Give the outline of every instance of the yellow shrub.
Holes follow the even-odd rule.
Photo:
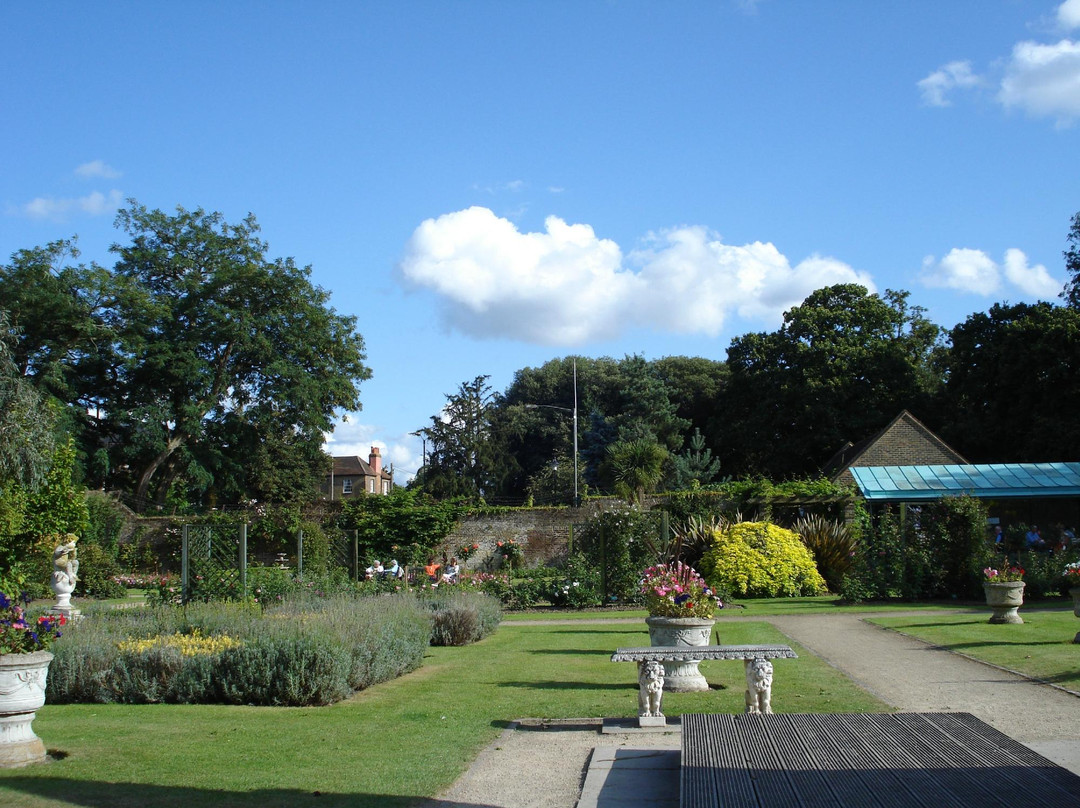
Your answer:
[[[824,594],[827,584],[817,570],[813,557],[796,533],[765,522],[741,522],[713,533],[711,548],[702,559],[701,570],[708,583],[719,593],[756,597],[801,596]]]

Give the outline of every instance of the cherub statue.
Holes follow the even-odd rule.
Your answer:
[[[78,580],[78,574],[79,564],[76,546],[79,537],[69,533],[63,538],[63,542],[55,548],[53,555],[53,569],[51,587],[57,598],[57,603],[53,610],[67,611],[71,609],[70,602],[71,595]]]
[[[747,689],[745,693],[746,713],[765,714],[771,714],[771,689],[773,677],[773,665],[768,659],[757,658],[746,661],[745,669]]]
[[[661,710],[661,702],[665,677],[665,672],[662,662],[652,660],[639,663],[639,717],[663,717]]]

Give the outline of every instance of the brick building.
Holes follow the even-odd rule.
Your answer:
[[[854,467],[968,464],[967,460],[938,437],[908,411],[904,410],[879,433],[856,444],[848,443],[837,452],[825,465],[822,470],[824,476],[839,484],[853,484],[855,481],[850,469]]]
[[[393,468],[383,469],[380,448],[373,446],[366,462],[359,456],[332,457],[332,470],[321,487],[322,494],[331,499],[345,498],[364,493],[368,494],[387,495],[393,490]]]

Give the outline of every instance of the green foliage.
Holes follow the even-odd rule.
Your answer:
[[[707,448],[705,440],[699,428],[695,427],[694,434],[690,440],[688,449],[680,454],[672,455],[673,474],[671,487],[678,490],[710,484],[720,471],[720,460],[713,458],[711,449]]]
[[[995,566],[993,552],[985,537],[986,514],[984,505],[973,497],[945,498],[919,506],[911,506],[902,511],[887,510],[872,520],[865,514],[862,518],[861,537],[853,563],[842,585],[841,592],[845,599],[855,602],[868,599],[900,598],[910,600],[947,597],[981,597],[981,570],[988,566]]]
[[[457,393],[446,395],[447,402],[440,413],[431,417],[431,424],[420,431],[427,440],[427,461],[416,483],[426,492],[440,498],[464,496],[479,499],[493,492],[496,483],[495,448],[492,423],[495,397],[485,374],[460,385]]]
[[[1065,267],[1068,278],[1061,296],[1070,308],[1080,310],[1080,211],[1071,218],[1071,225],[1066,239],[1069,247],[1063,254],[1065,259]]]
[[[126,588],[115,579],[121,574],[121,570],[113,554],[93,541],[82,540],[78,545],[78,558],[80,563],[76,593],[85,597],[102,599],[126,597]]]
[[[818,514],[798,520],[791,529],[799,535],[803,542],[812,553],[818,570],[832,592],[840,592],[844,578],[852,565],[858,545],[856,531],[852,525],[840,521],[828,520]]]
[[[99,612],[73,626],[55,646],[48,684],[49,702],[129,702],[221,703],[296,706],[331,703],[372,684],[394,678],[419,666],[431,635],[431,612],[410,595],[387,598],[290,600],[262,614],[257,607],[229,604],[192,605],[183,610],[166,608]],[[216,651],[186,655],[171,647],[132,648],[128,641],[197,633],[207,637],[225,636],[239,643]]]
[[[174,216],[133,203],[117,214],[116,225],[130,237],[129,243],[113,245],[118,263],[102,285],[108,292],[95,316],[110,326],[108,338],[97,341],[110,351],[88,350],[79,366],[99,417],[93,425],[110,436],[108,463],[102,464],[112,484],[128,487],[137,506],[166,504],[175,485],[182,499],[218,496],[228,500],[305,495],[320,478],[326,462],[319,450],[337,409],[358,409],[357,384],[370,376],[354,318],[340,316],[328,305],[329,294],[310,283],[310,268],[297,266],[292,259],[269,259],[253,215],[232,226],[218,213],[177,209]]]
[[[1025,592],[1025,599],[1034,599],[1057,595],[1067,595],[1071,584],[1062,576],[1065,564],[1080,560],[1080,549],[1071,548],[1062,553],[1022,551],[1016,554],[1016,563],[1024,570]]]
[[[664,476],[664,468],[668,458],[668,451],[653,440],[645,438],[628,441],[618,441],[608,447],[604,475],[611,482],[617,495],[623,498],[630,504],[643,510],[645,496],[657,488]]]
[[[600,575],[597,569],[589,562],[583,553],[576,552],[568,556],[559,578],[552,582],[547,594],[548,601],[554,606],[564,608],[583,608],[599,606],[603,604]]]
[[[127,523],[126,515],[115,499],[99,491],[86,491],[87,524],[82,536],[82,540],[92,542],[114,555],[118,553],[120,546],[120,540]]]
[[[661,521],[659,512],[642,512],[636,509],[618,511],[605,511],[575,532],[575,545],[587,561],[600,575],[605,601],[640,602],[639,582],[642,569],[660,560],[655,553],[660,535]]]
[[[412,566],[424,563],[428,557],[435,555],[466,510],[465,504],[459,500],[439,501],[421,491],[397,489],[388,496],[369,496],[355,497],[344,502],[339,522],[342,529],[358,531],[358,543],[361,558],[398,559],[400,563]]]
[[[420,596],[420,602],[431,609],[433,620],[431,646],[462,646],[481,640],[496,630],[502,617],[502,610],[496,599],[482,593],[463,590],[453,586],[441,586],[437,590],[427,592]]]
[[[765,522],[741,522],[715,533],[712,549],[702,558],[702,575],[715,590],[735,595],[754,597],[803,596],[823,593],[827,586],[814,565],[813,558],[796,533]]]
[[[949,596],[972,596],[978,594],[980,574],[990,553],[986,538],[987,508],[981,500],[968,496],[940,498],[923,506],[919,519],[919,527],[925,532],[933,553],[934,564],[938,570],[934,589],[927,594],[934,597]]]
[[[924,317],[923,309],[906,304],[907,293],[887,291],[882,297],[857,284],[839,284],[815,291],[785,314],[783,326],[776,332],[744,335],[733,340],[727,354],[731,375],[719,409],[739,428],[728,433],[724,456],[725,468],[741,474],[754,473],[780,478],[809,474],[845,443],[874,434],[905,408],[921,411],[938,389],[940,377],[931,369],[931,357],[940,340],[940,329]]]
[[[53,445],[52,427],[53,419],[44,397],[25,380],[12,355],[12,343],[16,342],[7,313],[0,308],[0,491],[13,484],[33,488],[44,478]],[[0,274],[0,292],[3,288],[3,276]],[[0,298],[7,305],[4,295],[0,293]]]
[[[1070,461],[1080,455],[1080,423],[1074,416],[1073,402],[1080,396],[1080,310],[1041,302],[1033,304],[996,304],[987,312],[974,313],[950,331],[950,348],[942,357],[942,369],[947,379],[943,403],[947,419],[940,430],[943,438],[960,447],[972,462]]]
[[[41,486],[30,492],[27,502],[26,520],[24,527],[35,542],[48,535],[73,533],[81,537],[88,527],[89,515],[84,488],[75,484],[73,478],[75,466],[75,443],[70,439],[56,447],[49,469]]]

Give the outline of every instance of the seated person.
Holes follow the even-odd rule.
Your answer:
[[[392,578],[398,579],[404,576],[404,570],[399,565],[397,559],[392,559],[391,565],[384,570],[384,574]]]
[[[456,557],[452,557],[448,565],[445,569],[442,576],[442,581],[451,584],[457,583],[460,568]]]
[[[1041,535],[1041,533],[1036,525],[1032,525],[1025,537],[1028,550],[1040,550],[1046,548],[1046,544]]]
[[[424,567],[424,571],[430,582],[438,582],[438,574],[442,565],[435,561],[434,557],[428,558],[428,562]]]

